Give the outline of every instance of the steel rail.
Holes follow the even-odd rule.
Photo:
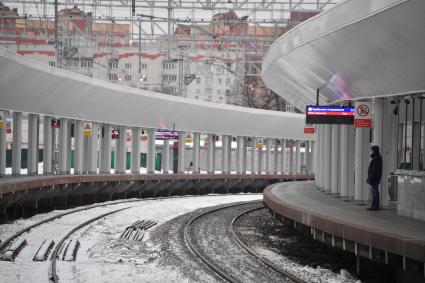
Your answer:
[[[102,214],[82,223],[77,226],[70,231],[62,238],[53,251],[52,256],[52,261],[50,271],[50,275],[51,277],[49,278],[51,281],[56,283],[59,282],[59,277],[58,277],[56,268],[58,256],[59,251],[65,241],[74,233],[78,230],[87,225],[97,220],[105,217],[112,214],[131,208],[133,206],[128,206],[130,207],[127,207],[112,211]]]
[[[254,252],[252,249],[245,244],[243,242],[236,234],[233,227],[234,227],[234,223],[241,217],[247,214],[258,210],[265,209],[265,207],[259,207],[261,208],[257,208],[246,211],[235,217],[232,221],[230,227],[230,231],[233,237],[233,238],[240,246],[242,248],[261,262],[276,272],[281,274],[286,277],[290,278],[292,280],[297,283],[308,283],[305,281],[300,279],[289,273],[278,267],[270,261]]]
[[[128,200],[111,203],[94,204],[86,207],[78,208],[74,210],[59,214],[42,220],[29,226],[25,227],[25,228],[20,230],[8,238],[3,242],[0,245],[0,255],[6,247],[14,240],[20,236],[24,233],[29,231],[34,228],[43,224],[49,222],[67,215],[86,210],[95,208],[124,203],[141,201],[145,201],[147,199],[134,199],[132,200]]]
[[[209,269],[227,282],[235,283],[239,281],[237,281],[224,272],[206,257],[201,254],[196,248],[194,243],[192,241],[189,236],[189,229],[192,224],[198,219],[208,214],[221,210],[247,204],[258,202],[259,201],[252,201],[246,202],[238,203],[222,207],[211,209],[202,213],[198,214],[190,219],[186,225],[184,231],[184,239],[186,244],[191,252],[200,259],[205,264],[206,264]]]

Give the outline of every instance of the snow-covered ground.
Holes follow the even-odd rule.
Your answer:
[[[146,248],[149,244],[149,232],[170,219],[189,212],[199,208],[240,201],[261,200],[262,194],[240,194],[236,195],[222,195],[148,200],[132,203],[121,203],[105,207],[87,210],[68,215],[34,229],[22,236],[27,240],[28,244],[14,262],[0,261],[0,282],[46,282],[48,278],[48,272],[50,261],[42,262],[33,262],[32,257],[45,239],[53,239],[56,243],[71,229],[81,223],[100,214],[127,206],[133,206],[131,208],[97,221],[73,235],[80,240],[81,245],[76,262],[59,261],[58,269],[61,282],[184,282],[185,278],[181,277],[178,270],[166,270],[162,267],[146,262],[146,258],[138,257],[138,250]],[[148,231],[143,242],[136,242],[118,239],[126,226],[140,219],[153,219],[159,223]],[[63,211],[54,211],[49,213],[37,215],[31,218],[0,226],[0,238],[4,239],[22,228]],[[109,249],[98,248],[104,247],[105,242]],[[151,252],[156,252],[154,247]]]
[[[59,282],[191,282],[179,268],[159,265],[157,259],[161,257],[161,249],[153,242],[152,232],[162,224],[176,217],[193,211],[200,208],[241,201],[262,200],[262,194],[239,194],[235,195],[219,195],[184,197],[179,197],[153,200],[142,200],[138,202],[126,203],[122,201],[116,201],[110,206],[77,212],[48,223],[32,230],[24,236],[28,244],[14,262],[0,261],[0,283],[7,282],[47,282],[50,261],[42,262],[33,262],[32,257],[45,239],[52,239],[57,243],[66,233],[79,224],[89,219],[106,212],[129,206],[130,208],[96,221],[72,235],[70,239],[78,239],[81,245],[75,262],[63,261],[58,261]],[[287,270],[296,275],[302,274],[302,277],[310,282],[327,282],[331,283],[351,281],[347,277],[335,274],[325,269],[301,266],[279,256],[270,251],[262,250],[256,251],[269,259],[275,259],[285,266]],[[157,221],[157,225],[147,231],[142,242],[136,242],[119,238],[125,227],[138,220],[149,219]],[[10,224],[0,225],[0,239],[4,239],[22,228],[64,211],[54,211],[44,214],[40,214],[25,220],[18,220]],[[200,281],[209,282],[215,282],[210,274],[205,273],[201,270],[199,275]]]

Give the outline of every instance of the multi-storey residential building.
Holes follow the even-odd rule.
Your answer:
[[[258,28],[243,18],[238,18],[234,12],[215,14],[210,22],[200,25],[178,25],[170,42],[169,36],[160,36],[148,44],[130,41],[130,24],[106,23],[95,22],[91,14],[83,12],[76,7],[60,10],[58,16],[58,34],[55,40],[54,21],[34,20],[20,17],[16,11],[0,4],[0,9],[5,17],[0,20],[0,44],[4,45],[21,55],[28,56],[40,62],[81,74],[87,77],[109,81],[120,85],[133,87],[206,101],[280,110],[287,110],[291,108],[280,98],[265,88],[260,77],[262,56],[276,37],[284,33],[293,23],[312,17],[314,13],[292,13],[290,25],[284,28],[275,26]]]

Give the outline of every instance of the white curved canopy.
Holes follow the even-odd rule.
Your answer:
[[[227,134],[237,136],[246,136],[311,140],[315,136],[303,134],[304,124],[304,115],[300,114],[261,110],[204,102],[121,86],[107,82],[88,78],[74,73],[50,67],[15,54],[4,48],[0,48],[0,109],[48,115],[59,117],[120,125],[162,129],[173,129],[183,131],[219,134]]]
[[[305,105],[316,103],[316,89],[323,87],[320,91],[321,96],[320,104],[329,104],[343,100],[350,100],[421,92],[425,92],[425,32],[425,0],[348,0],[299,25],[276,41],[265,56],[262,68],[262,76],[266,86],[274,91],[301,110],[305,110]]]

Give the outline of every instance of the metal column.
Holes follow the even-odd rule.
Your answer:
[[[207,139],[207,173],[210,174],[214,174],[214,168],[213,170],[214,164],[213,165],[214,160],[214,143],[213,136],[212,134],[208,134]]]
[[[154,174],[155,172],[155,129],[149,129],[147,130],[148,134],[148,141],[147,160],[147,173],[150,174]]]
[[[227,135],[223,135],[222,138],[222,173],[225,174],[229,173],[228,162],[229,164],[229,155],[228,157],[229,151],[228,152],[229,144],[229,136]]]
[[[393,136],[397,126],[393,127],[393,122],[394,116],[392,112],[392,106],[387,99],[379,98],[374,101],[373,123],[374,133],[374,144],[379,146],[382,157],[383,163],[381,185],[381,198],[380,196],[381,205],[385,207],[388,206],[388,192],[389,188],[388,179],[389,174],[395,170],[395,166],[393,166],[391,161],[394,154],[392,150],[392,138],[383,138]],[[414,146],[413,149],[419,149],[420,138],[419,133],[413,135],[418,138],[417,146]],[[417,156],[417,161],[419,164],[419,157],[420,153],[416,152],[417,154],[413,153],[413,156]],[[419,131],[419,127],[414,127],[414,132],[416,128]]]
[[[243,141],[243,137],[239,136],[237,138],[237,144],[236,167],[236,171],[239,175],[240,174],[242,173],[243,161],[243,149],[244,145]]]
[[[140,150],[140,132],[141,134],[140,128],[136,127],[132,127],[132,139],[131,160],[131,170],[132,174],[140,174],[140,163],[141,159]]]
[[[52,156],[53,148],[52,143],[53,141],[51,123],[51,117],[49,116],[44,116],[43,127],[43,132],[44,130],[43,137],[43,174],[48,175],[52,174]]]
[[[185,174],[185,132],[181,132],[180,130],[178,140],[178,173],[181,174]]]
[[[258,148],[258,159],[257,172],[258,174],[262,174],[263,170],[263,146],[265,145],[261,144],[261,147]]]
[[[75,158],[74,159],[74,174],[82,174],[83,170],[84,145],[83,128],[83,121],[79,120],[74,121],[74,139],[75,143],[74,154]]]
[[[267,138],[269,139],[266,139],[266,164],[265,168],[266,174],[270,174],[271,172],[271,139]]]
[[[66,174],[70,174],[71,172],[71,160],[72,142],[72,129],[73,123],[72,125],[72,120],[68,120],[67,141],[67,151],[66,149],[67,156],[66,160],[67,158]]]
[[[216,168],[216,147],[217,149],[216,143],[218,136],[216,135],[213,136],[212,151],[212,173],[215,174]]]
[[[322,159],[324,163],[324,173],[325,171],[324,178],[324,190],[327,194],[331,192],[331,174],[332,176],[331,167],[331,151],[332,147],[331,142],[331,138],[332,132],[331,125],[324,125],[325,129],[324,146],[323,159]]]
[[[251,170],[251,174],[255,174],[256,172],[256,139],[255,137],[251,137]]]
[[[111,170],[111,142],[112,126],[109,124],[104,124],[103,129],[103,134],[101,138],[100,147],[100,166],[99,170],[101,174],[110,174]]]
[[[21,153],[22,131],[22,113],[20,112],[14,112],[13,115],[13,136],[12,157],[12,175],[16,176],[20,175],[21,165]]]
[[[276,139],[274,141],[274,149],[273,154],[274,159],[273,166],[273,172],[274,174],[278,174],[279,154],[279,150],[278,152],[279,146],[279,141],[280,140]]]
[[[38,115],[33,114],[29,114],[28,117],[28,153],[27,157],[28,175],[36,175],[38,171],[38,162],[37,158],[38,154]]]
[[[311,173],[312,170],[310,169],[312,168],[311,163],[310,144],[312,142],[308,141],[305,141],[305,147],[304,158],[304,162],[306,170],[307,173]]]
[[[169,140],[164,140],[163,144],[162,153],[162,162],[163,174],[168,174],[169,172],[169,151],[170,153],[169,144]]]
[[[232,140],[233,140],[232,136],[227,136],[229,137],[228,139],[229,141],[227,147],[227,153],[228,151],[227,156],[228,156],[227,163],[228,172],[231,173],[232,171]]]
[[[88,159],[89,162],[88,167],[88,173],[91,174],[97,174],[97,154],[98,134],[98,124],[93,122],[92,125],[92,134],[89,138],[88,144],[89,148]]]
[[[347,176],[348,182],[348,189],[347,200],[352,200],[354,199],[355,175],[355,170],[354,166],[355,158],[355,130],[353,126],[349,126],[348,129],[348,153],[347,151],[348,157],[348,172]]]
[[[292,140],[290,141],[289,152],[289,174],[295,174],[294,169],[294,141]]]
[[[195,174],[199,174],[200,172],[200,133],[193,133],[193,173]]]
[[[1,128],[0,126],[0,177],[5,176],[6,174],[6,125],[7,117],[6,112],[2,111],[0,111],[2,126]]]
[[[332,125],[331,148],[331,192],[332,194],[336,194],[340,193],[339,181],[340,171],[340,165],[339,144],[340,146],[339,139],[339,125]]]
[[[295,150],[296,152],[295,163],[295,167],[294,172],[297,174],[299,174],[301,170],[301,149],[301,141],[297,140],[295,144],[296,146]]]
[[[344,199],[348,197],[348,142],[348,128],[353,126],[349,125],[341,125],[340,132],[340,163],[341,161],[340,168],[340,196]]]
[[[314,159],[314,168],[315,180],[317,188],[321,188],[322,186],[321,180],[322,178],[321,167],[319,162],[321,154],[321,142],[322,130],[321,125],[316,125],[316,139],[314,153],[315,154]]]
[[[126,172],[126,127],[124,126],[119,126],[119,137],[117,141],[116,148],[116,157],[117,155],[116,162],[116,166],[115,173],[118,174],[125,174]]]
[[[286,174],[287,170],[286,166],[287,160],[286,143],[286,139],[282,139],[281,142],[281,172],[282,174]]]
[[[67,165],[68,159],[67,161],[68,153],[67,155],[68,145],[68,119],[63,118],[60,121],[61,124],[59,130],[59,149],[58,168],[59,174],[66,174],[67,172]]]
[[[247,139],[246,137],[242,137],[242,145],[243,143],[242,150],[242,174],[246,174],[247,166]]]
[[[360,128],[356,128],[355,135],[356,133],[355,140],[355,188],[354,197],[355,201],[361,204],[366,204],[369,198],[369,186],[366,182],[367,178],[367,171],[369,159],[370,146],[369,141],[369,129]]]
[[[324,160],[325,156],[325,152],[326,146],[325,147],[326,141],[325,143],[326,131],[326,125],[321,125],[320,129],[321,135],[320,146],[320,150],[319,165],[321,162],[322,166],[320,166],[320,172],[321,176],[320,181],[321,179],[321,184],[320,189],[323,191],[325,191],[325,181],[326,171],[323,165],[324,165],[325,161]]]

